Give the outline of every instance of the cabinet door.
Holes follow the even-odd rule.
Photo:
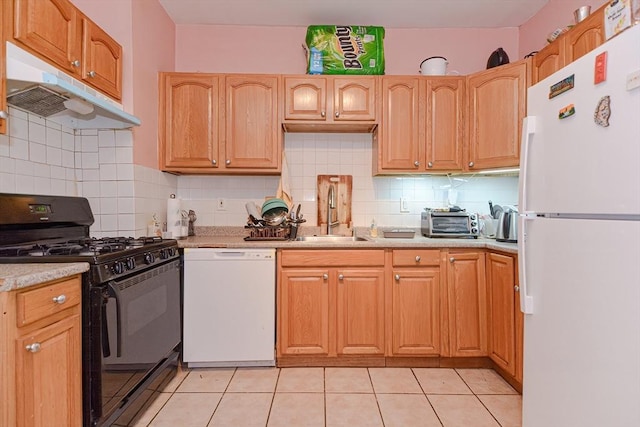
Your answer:
[[[122,47],[104,31],[94,23],[86,18],[83,18],[83,28],[82,49],[83,53],[82,68],[82,76],[83,80],[103,92],[118,100],[122,99]]]
[[[333,77],[333,98],[334,106],[333,113],[335,121],[376,121],[376,77],[370,77],[369,76],[356,78],[348,77]]]
[[[326,121],[327,117],[327,80],[323,77],[307,77],[303,78],[285,77],[284,80],[285,100],[284,98],[285,106],[284,116],[285,120],[309,120]]]
[[[442,77],[440,78],[428,78],[424,80],[426,91],[426,121],[425,125],[426,131],[425,145],[426,149],[426,170],[461,170],[463,161],[463,150],[465,119],[464,109],[465,95],[465,77]]]
[[[382,121],[379,131],[378,154],[379,170],[398,170],[413,171],[424,170],[422,159],[424,158],[423,150],[420,145],[419,122],[420,113],[419,84],[419,78],[397,77],[382,77],[382,97],[383,101],[382,114]]]
[[[279,310],[277,346],[279,355],[329,355],[329,271],[325,269],[282,269],[281,274]]]
[[[355,354],[380,355],[384,354],[384,269],[353,269],[337,270],[337,311],[336,332],[337,354],[351,355]]]
[[[564,60],[565,56],[564,49],[564,36],[561,37],[548,45],[532,57],[532,77],[531,85],[535,84],[562,68],[565,64]]]
[[[474,252],[449,252],[448,283],[449,317],[451,356],[455,357],[462,356],[487,356],[487,348],[486,281],[485,276],[484,253]]]
[[[564,35],[563,40],[565,44],[565,64],[569,64],[599,46],[605,41],[604,34],[604,8],[606,5],[600,8],[574,27]]]
[[[527,61],[523,60],[510,64],[499,66],[467,77],[468,81],[469,134],[468,141],[469,158],[467,166],[470,171],[503,167],[519,166],[520,131],[526,108]]]
[[[82,408],[80,316],[74,315],[16,340],[16,371],[19,375],[16,385],[17,417],[20,426],[80,426],[82,422]],[[27,350],[27,346],[31,346],[32,351]],[[37,344],[37,348],[32,347]]]
[[[418,269],[397,269],[393,271],[393,279],[390,284],[392,288],[391,295],[391,355],[408,355],[419,356],[440,354],[441,345],[440,324],[440,275],[439,268],[422,268]]]
[[[514,259],[509,256],[493,253],[488,253],[487,258],[488,316],[489,346],[489,355],[493,361],[511,375],[515,377],[515,338],[515,274]]]
[[[160,169],[169,171],[187,168],[210,169],[218,166],[218,122],[219,94],[218,77],[214,75],[179,73],[160,73],[160,123],[165,124],[160,133]]]
[[[7,126],[8,110],[6,102],[5,55],[5,49],[4,36],[0,30],[3,42],[0,45],[0,134],[5,134],[7,131]],[[6,6],[6,2],[0,2],[0,23],[5,23],[4,18]]]
[[[244,168],[253,169],[279,169],[281,153],[280,138],[281,133],[278,121],[278,76],[233,76],[227,75],[225,79],[226,101],[225,111],[226,115],[225,164],[226,169]]]
[[[80,44],[81,36],[81,25],[77,10],[69,0],[15,0],[14,7],[14,38],[26,46],[54,63],[71,74],[79,75],[81,70],[81,48]]]
[[[515,300],[514,304],[515,318],[515,379],[521,383],[523,383],[523,351],[524,315],[520,308],[520,296],[518,262],[516,257],[514,257],[515,271],[515,281],[516,285]]]

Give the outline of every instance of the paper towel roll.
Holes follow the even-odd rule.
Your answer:
[[[167,200],[167,232],[171,232],[172,238],[178,238],[183,237],[182,234],[181,219],[182,221],[181,210],[181,199],[175,197],[175,195],[171,195],[173,196]]]

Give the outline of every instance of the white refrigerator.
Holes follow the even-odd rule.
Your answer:
[[[523,125],[519,197],[518,237],[521,309],[525,313],[524,328],[523,427],[640,427],[640,86],[640,25],[636,25],[529,89],[527,112]],[[602,52],[606,52],[605,80],[596,84],[596,64],[602,69]]]

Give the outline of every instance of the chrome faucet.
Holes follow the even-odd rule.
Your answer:
[[[327,235],[332,235],[332,227],[339,225],[339,219],[332,222],[332,211],[336,210],[337,208],[335,189],[335,185],[331,184],[328,191],[327,206]],[[338,218],[337,211],[336,212],[336,218]]]

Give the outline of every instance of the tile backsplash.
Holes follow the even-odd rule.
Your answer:
[[[517,203],[517,176],[487,176],[481,175],[441,176],[416,176],[412,175],[372,177],[372,142],[370,134],[317,134],[289,133],[285,136],[285,154],[288,165],[290,186],[294,203],[301,203],[304,216],[310,225],[316,225],[317,217],[316,187],[318,174],[341,174],[353,176],[353,226],[368,226],[374,218],[379,226],[420,227],[420,212],[426,207],[445,207],[451,202],[473,212],[488,213],[488,199],[499,205]],[[275,195],[280,177],[265,177],[179,176],[178,181],[178,195],[183,201],[182,208],[195,210],[198,217],[196,224],[205,226],[220,225],[243,226],[247,218],[245,202],[252,201],[260,206],[266,197]],[[406,212],[401,212],[401,198],[406,200]]]
[[[95,237],[119,235],[143,236],[147,234],[147,226],[154,214],[162,224],[166,219],[166,201],[173,192],[182,200],[183,210],[193,209],[197,215],[196,226],[243,226],[247,219],[245,204],[250,201],[260,206],[266,197],[275,196],[280,176],[175,176],[133,163],[133,132],[129,130],[92,130],[74,131],[53,122],[15,108],[9,108],[9,135],[0,135],[0,192],[80,196],[88,197],[95,219],[90,233]],[[285,136],[285,154],[288,167],[288,180],[294,202],[302,204],[302,212],[310,225],[316,225],[317,215],[316,189],[317,175],[332,174],[353,175],[352,212],[353,226],[368,226],[374,218],[379,226],[420,227],[420,212],[426,207],[444,207],[450,202],[474,212],[488,213],[488,199],[500,205],[517,203],[517,176],[500,177],[477,175],[451,176],[372,176],[372,142],[370,134],[317,134],[289,133]],[[401,199],[406,200],[406,208],[401,212]]]

